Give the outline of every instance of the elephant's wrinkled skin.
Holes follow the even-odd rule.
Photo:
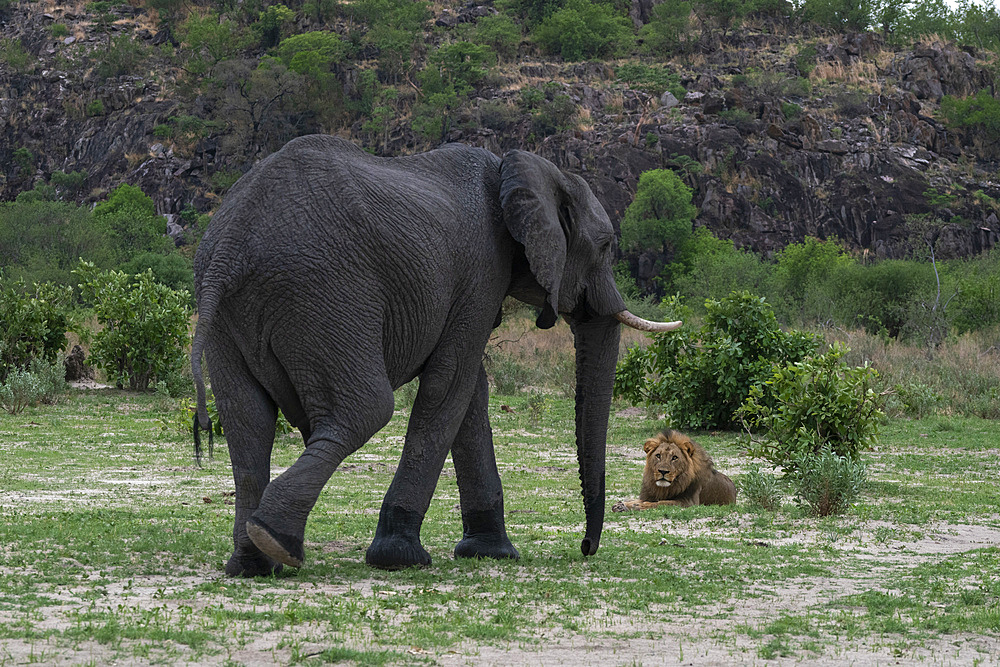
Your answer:
[[[192,352],[202,429],[208,426],[200,359],[205,352],[219,411],[224,420],[236,487],[235,550],[225,569],[229,575],[256,576],[303,563],[306,518],[336,467],[388,422],[393,412],[393,390],[419,375],[421,379],[397,472],[386,495],[366,561],[377,567],[395,568],[431,562],[419,539],[420,526],[449,449],[453,452],[462,509],[463,537],[455,549],[455,556],[508,558],[518,555],[505,533],[502,492],[487,414],[487,382],[481,356],[507,294],[542,308],[537,325],[550,328],[562,313],[571,324],[577,348],[577,442],[587,522],[583,553],[596,553],[603,523],[605,438],[619,337],[617,314],[625,309],[610,270],[617,240],[608,217],[583,180],[530,153],[515,151],[501,159],[484,150],[456,145],[409,157],[379,159],[340,139],[319,135],[298,138],[260,163],[232,188],[200,245],[194,265],[200,318]],[[288,470],[269,481],[275,421],[278,407],[302,433],[307,448]]]

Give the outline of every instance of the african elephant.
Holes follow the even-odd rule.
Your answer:
[[[378,158],[339,138],[317,135],[297,138],[258,164],[235,184],[211,222],[195,259],[196,291],[200,316],[191,354],[198,399],[195,429],[209,427],[200,359],[204,351],[228,439],[236,490],[235,549],[225,568],[228,575],[253,576],[303,564],[305,522],[322,489],[343,459],[359,448],[391,419],[394,389],[421,376],[397,472],[385,496],[367,563],[387,569],[430,563],[418,532],[450,448],[460,493],[463,534],[454,551],[456,557],[518,558],[505,530],[502,491],[487,413],[488,389],[482,358],[491,331],[499,324],[502,300],[509,295],[542,309],[535,324],[548,329],[561,314],[572,325],[577,353],[576,435],[586,517],[584,555],[597,551],[603,523],[605,443],[621,320],[637,326],[675,328],[640,320],[627,312],[611,275],[617,237],[608,216],[583,180],[528,152],[512,151],[501,159],[485,150],[455,144],[407,157]],[[269,465],[278,407],[301,432],[307,447],[291,467],[271,481]]]

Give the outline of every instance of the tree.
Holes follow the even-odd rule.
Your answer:
[[[697,209],[692,202],[692,191],[674,171],[667,169],[654,169],[641,174],[635,198],[626,211],[622,224],[622,247],[626,250],[656,249],[673,255],[681,248],[692,233],[692,223],[697,214]]]
[[[592,57],[608,57],[618,55],[628,51],[635,41],[630,20],[617,11],[613,5],[587,0],[567,0],[564,7],[552,13],[535,28],[532,35],[547,53],[561,55],[564,60],[576,61]]]

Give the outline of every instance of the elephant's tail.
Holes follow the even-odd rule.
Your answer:
[[[204,378],[202,368],[202,361],[207,333],[211,328],[213,319],[219,302],[220,290],[214,285],[208,285],[202,292],[199,301],[199,317],[192,346],[191,359],[192,369],[197,395],[197,403],[193,423],[194,453],[196,462],[200,467],[202,450],[200,432],[205,429],[208,433],[209,460],[213,455],[213,425],[208,413]]]

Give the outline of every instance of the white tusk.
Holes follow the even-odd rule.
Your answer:
[[[682,325],[682,321],[664,322],[655,322],[643,319],[633,314],[627,310],[624,310],[615,314],[616,319],[623,324],[632,328],[643,331],[652,332],[663,332],[675,330]]]

